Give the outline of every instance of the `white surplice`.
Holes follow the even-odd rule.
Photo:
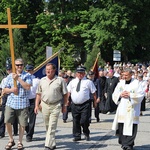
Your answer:
[[[117,130],[118,126],[118,123],[124,123],[123,134],[123,135],[132,136],[133,123],[134,124],[139,124],[139,117],[140,113],[141,103],[144,97],[144,92],[142,87],[138,80],[132,78],[130,84],[125,84],[125,80],[120,80],[120,81],[116,87],[112,96],[115,103],[116,104],[118,104],[118,106],[114,120],[112,127],[112,130]],[[120,95],[123,91],[127,91],[130,92],[130,97],[128,98],[121,98],[120,100]]]

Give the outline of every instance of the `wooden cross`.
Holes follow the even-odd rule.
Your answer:
[[[15,62],[14,49],[13,40],[12,29],[15,28],[27,28],[27,25],[12,25],[11,21],[11,17],[10,8],[7,8],[8,23],[8,25],[0,25],[0,28],[8,28],[9,30],[10,45],[11,58],[12,64],[12,72],[15,73],[16,72],[15,67]],[[14,81],[14,87],[17,87],[17,84],[15,80]]]

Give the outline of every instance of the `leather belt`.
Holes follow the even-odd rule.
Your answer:
[[[56,102],[52,103],[49,103],[42,100],[42,102],[43,102],[48,105],[53,105],[57,104],[61,102],[60,100]]]
[[[86,102],[85,100],[85,102],[81,104],[78,104],[72,103],[76,106],[82,106],[90,102],[89,101],[88,99]]]

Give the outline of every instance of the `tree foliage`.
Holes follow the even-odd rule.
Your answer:
[[[149,24],[150,26],[150,0],[132,0],[128,1],[120,0],[70,0],[38,0],[34,1],[28,0],[1,0],[0,11],[0,24],[7,24],[7,19],[6,8],[10,7],[11,11],[13,24],[27,24],[28,28],[27,29],[13,30],[15,46],[15,55],[18,57],[23,57],[26,61],[26,63],[31,63],[36,66],[37,66],[45,60],[46,56],[46,46],[50,46],[53,47],[53,54],[63,47],[65,47],[64,51],[60,54],[61,66],[62,68],[74,70],[79,64],[92,64],[96,58],[93,54],[97,50],[101,52],[101,60],[113,62],[112,58],[113,50],[120,50],[122,54],[122,61],[142,61],[149,61],[150,57],[149,47],[150,31]],[[9,43],[8,30],[1,29],[0,36],[0,67],[3,69],[6,57],[9,57]]]
[[[100,50],[97,46],[96,43],[93,47],[91,52],[87,55],[87,59],[84,65],[88,71],[92,69],[94,65],[97,58],[98,58],[98,65],[104,67],[105,62],[104,61],[101,57]],[[94,58],[96,59],[93,59]]]

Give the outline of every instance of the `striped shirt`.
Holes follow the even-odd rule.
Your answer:
[[[18,82],[20,81],[17,81],[18,95],[16,95],[13,93],[8,94],[7,103],[6,101],[6,106],[8,106],[14,109],[22,109],[28,107],[29,107],[30,103],[29,105],[29,98],[28,98],[30,90],[28,90],[24,89],[20,83]],[[30,74],[23,71],[20,75],[19,77],[25,82],[31,85],[32,85],[32,79]],[[6,83],[5,88],[10,88],[14,87],[14,81],[12,77],[12,73],[8,75],[6,79]]]

